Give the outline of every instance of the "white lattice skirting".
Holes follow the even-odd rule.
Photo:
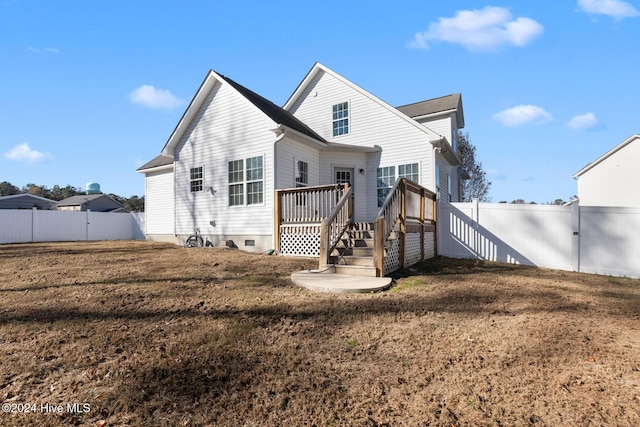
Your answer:
[[[436,256],[435,251],[435,233],[433,232],[425,232],[424,235],[424,255],[425,259],[429,259],[434,257]]]
[[[387,254],[384,258],[384,274],[392,272],[400,268],[400,243],[399,239],[393,239],[391,247],[387,250]]]
[[[421,257],[421,238],[420,233],[407,233],[405,241],[405,266],[408,267],[415,264],[420,261]]]
[[[280,225],[280,252],[282,255],[297,256],[304,256],[317,257],[321,254],[319,253],[320,245],[320,225]]]

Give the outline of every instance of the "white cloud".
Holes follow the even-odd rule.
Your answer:
[[[25,161],[29,163],[37,163],[45,159],[47,155],[31,148],[27,142],[17,145],[5,154],[5,157],[10,160]]]
[[[506,126],[518,126],[528,124],[542,124],[550,122],[552,120],[552,116],[542,108],[534,105],[520,105],[515,107],[498,112],[492,116],[493,119]]]
[[[627,2],[619,0],[579,0],[578,3],[579,8],[584,12],[591,14],[600,14],[609,16],[614,18],[621,19],[631,17],[640,16],[640,12],[633,6]]]
[[[577,130],[587,130],[595,128],[599,125],[599,122],[595,115],[591,112],[581,115],[575,116],[566,124],[570,129]]]
[[[29,47],[27,48],[30,52],[37,53],[42,53],[42,52],[55,54],[59,53],[59,49],[55,48],[46,48],[42,49],[33,47]]]
[[[181,105],[182,101],[175,97],[169,90],[157,89],[153,86],[149,85],[144,85],[139,87],[130,93],[130,98],[131,102],[152,108],[161,109],[172,109]]]
[[[455,16],[451,18],[439,18],[438,22],[433,22],[429,24],[427,31],[416,33],[414,40],[410,43],[409,47],[427,49],[431,41],[438,41],[459,44],[470,50],[491,50],[505,45],[522,46],[527,44],[544,31],[544,27],[534,20],[526,17],[519,17],[514,20],[509,10],[499,7],[488,6],[480,10],[465,10],[457,11]]]

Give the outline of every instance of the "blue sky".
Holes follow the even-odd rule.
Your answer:
[[[523,199],[545,204],[559,198],[567,200],[578,191],[572,174],[633,134],[639,133],[640,0],[488,1],[429,2],[425,1],[310,2],[288,1],[110,1],[70,0],[64,1],[0,0],[0,179],[21,187],[29,183],[83,187],[90,181],[101,183],[102,191],[126,197],[144,194],[144,178],[134,170],[159,153],[209,69],[214,69],[282,106],[317,60],[392,105],[396,106],[458,92],[462,93],[466,128],[490,181],[492,201]]]

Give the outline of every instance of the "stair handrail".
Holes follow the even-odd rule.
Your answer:
[[[400,177],[395,182],[382,205],[374,222],[375,237],[374,244],[374,264],[376,268],[376,275],[380,277],[384,276],[384,256],[385,244],[391,234],[402,220],[402,214],[404,197],[403,196],[406,178]]]
[[[401,197],[406,178],[400,177],[395,182],[388,194],[379,210],[375,220],[376,224],[381,219],[386,219],[383,233],[384,239],[388,238],[394,227],[401,215]]]
[[[436,201],[436,195],[420,185],[404,177],[400,177],[395,182],[379,211],[374,223],[375,236],[374,247],[374,261],[378,276],[384,276],[384,255],[386,244],[393,232],[397,232],[400,239],[400,266],[404,265],[403,256],[407,223],[408,219],[414,224],[418,224],[422,227],[427,223],[435,226],[435,207],[428,213],[425,204],[426,200]],[[419,197],[417,205],[415,199],[406,200],[411,197]],[[421,233],[421,240],[424,239],[424,233]]]
[[[347,184],[344,184],[344,191],[340,199],[329,216],[321,221],[320,240],[320,267],[322,268],[323,264],[328,264],[330,255],[337,245],[342,235],[352,222],[353,212],[352,200],[353,188]]]

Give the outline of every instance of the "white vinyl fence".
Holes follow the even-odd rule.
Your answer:
[[[107,213],[86,211],[82,212],[75,212],[31,209],[32,210],[21,210],[0,210],[0,244],[7,243],[43,242],[61,241],[118,240],[144,239],[144,215],[140,213],[131,214],[127,213]]]
[[[452,203],[440,202],[438,206],[437,226],[438,236],[438,254],[456,258],[477,258],[486,260],[600,274],[640,278],[640,209],[616,207],[581,207],[576,203],[570,206],[473,203]]]

